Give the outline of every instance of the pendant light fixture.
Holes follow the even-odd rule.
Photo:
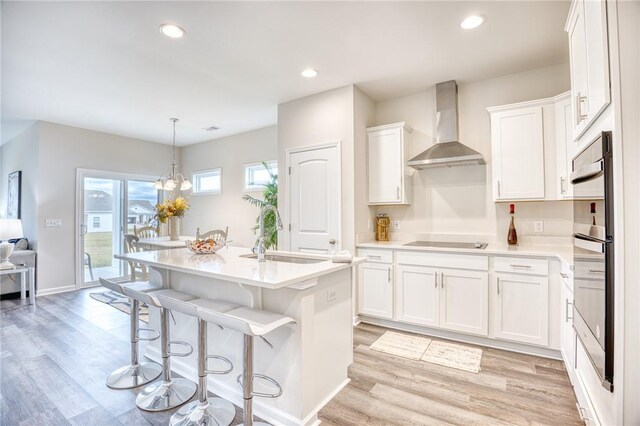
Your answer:
[[[176,122],[180,120],[176,118],[170,118],[173,124],[173,154],[170,172],[166,180],[164,180],[162,175],[155,183],[155,188],[159,190],[172,191],[177,187],[182,191],[186,191],[192,188],[192,183],[181,174],[175,172],[176,164],[175,158],[176,148],[175,142],[176,138]]]

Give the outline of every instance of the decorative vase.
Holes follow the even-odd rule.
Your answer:
[[[179,238],[179,218],[175,216],[168,218],[168,229],[169,239],[172,241],[177,241]]]

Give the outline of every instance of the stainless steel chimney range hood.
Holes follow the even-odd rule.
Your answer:
[[[434,167],[473,165],[481,165],[486,164],[481,154],[458,141],[458,87],[455,80],[436,84],[436,99],[437,143],[425,151],[408,161],[407,165],[419,170]]]

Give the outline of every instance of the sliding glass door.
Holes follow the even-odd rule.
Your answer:
[[[115,173],[88,171],[78,171],[78,244],[77,257],[79,286],[88,286],[98,284],[99,277],[119,281],[129,279],[128,264],[113,257],[124,252],[124,234],[133,232],[133,226],[145,226],[153,220],[155,205],[158,201],[158,192],[154,187],[154,180],[131,176]]]

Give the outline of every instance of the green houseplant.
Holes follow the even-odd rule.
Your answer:
[[[242,199],[261,209],[266,205],[272,205],[277,208],[278,184],[277,179],[278,175],[274,173],[272,168],[268,162],[261,162],[270,175],[270,181],[264,185],[263,194],[263,199],[254,197],[248,194],[243,194]],[[265,249],[277,249],[278,238],[275,212],[269,211],[265,213],[264,223],[265,245]],[[259,229],[259,223],[260,217],[256,217],[256,225],[251,229],[255,235]]]

